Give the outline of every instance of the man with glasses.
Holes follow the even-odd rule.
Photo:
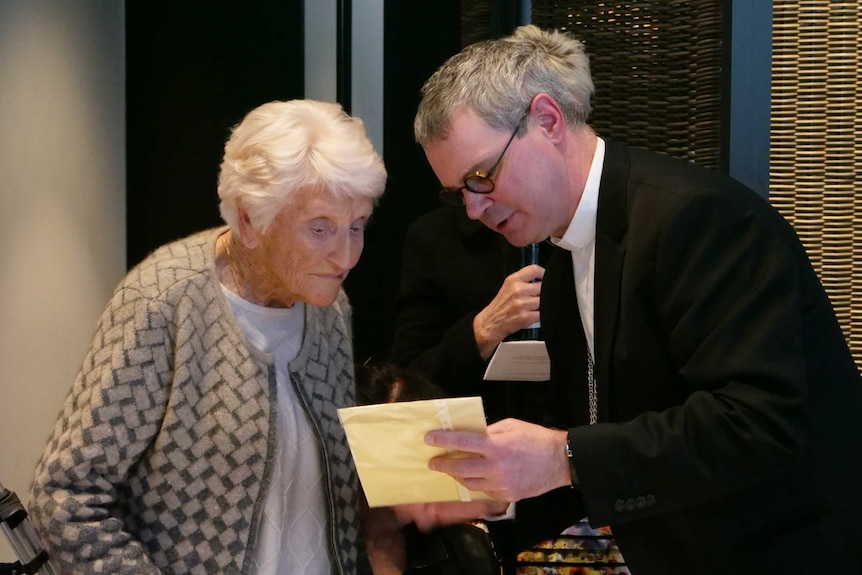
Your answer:
[[[477,194],[490,194],[494,189],[494,182],[492,178],[497,168],[500,164],[505,154],[516,135],[521,131],[524,121],[528,118],[530,111],[530,106],[524,112],[502,150],[499,156],[492,166],[486,171],[473,171],[465,175],[463,179],[463,185],[452,188],[442,188],[440,192],[440,196],[443,201],[452,205],[466,206],[466,201],[463,192],[468,191]]]
[[[525,26],[510,37],[471,45],[445,63],[426,83],[413,128],[447,197],[464,205],[465,212],[519,247],[548,238],[557,246],[542,280],[541,321],[550,356],[556,428],[509,419],[490,425],[486,435],[436,430],[425,438],[432,445],[464,452],[467,457],[433,459],[428,466],[503,501],[517,501],[517,517],[555,497],[558,513],[546,518],[548,534],[587,515],[593,526],[610,525],[631,572],[637,575],[680,573],[801,573],[812,567],[799,558],[801,549],[815,550],[818,572],[862,572],[859,488],[862,478],[857,452],[862,441],[862,382],[828,299],[795,233],[776,211],[752,191],[724,175],[664,156],[601,139],[588,124],[593,86],[583,45],[567,34]],[[431,505],[400,510],[425,528],[447,520],[446,514]]]

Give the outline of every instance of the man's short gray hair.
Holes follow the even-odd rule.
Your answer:
[[[415,139],[421,145],[444,138],[450,129],[452,113],[457,106],[464,105],[472,109],[492,128],[510,130],[516,123],[536,94],[546,93],[553,97],[561,107],[567,123],[573,127],[585,123],[591,112],[591,100],[594,90],[588,59],[583,44],[568,33],[543,30],[533,25],[521,26],[510,36],[501,39],[479,42],[468,46],[445,62],[425,83],[414,124]]]

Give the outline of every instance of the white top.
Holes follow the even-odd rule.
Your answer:
[[[271,478],[253,556],[251,574],[256,575],[330,575],[334,566],[326,537],[328,516],[323,483],[324,477],[320,449],[310,419],[302,407],[289,375],[288,366],[301,349],[305,314],[305,304],[299,303],[290,308],[272,308],[259,306],[243,299],[222,286],[231,308],[251,344],[261,351],[273,355],[276,371],[277,397],[276,446]]]

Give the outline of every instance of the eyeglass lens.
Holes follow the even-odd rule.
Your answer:
[[[474,174],[465,178],[463,186],[473,193],[481,193],[479,194],[490,193],[494,188],[494,182],[486,175],[478,174]],[[461,195],[463,196],[463,191]]]
[[[446,203],[454,205],[465,205],[464,189],[476,194],[488,194],[493,192],[495,185],[491,177],[500,163],[514,138],[517,134],[522,123],[529,115],[530,108],[529,105],[519,120],[496,162],[486,173],[476,172],[465,177],[463,187],[457,190],[442,189],[440,193],[440,198]]]

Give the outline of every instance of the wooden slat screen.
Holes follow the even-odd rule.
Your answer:
[[[802,240],[831,299],[858,366],[862,366],[862,192],[859,188],[862,153],[862,60],[859,47],[862,43],[862,2],[775,0],[773,6],[773,47],[770,152],[770,200],[793,225]]]

